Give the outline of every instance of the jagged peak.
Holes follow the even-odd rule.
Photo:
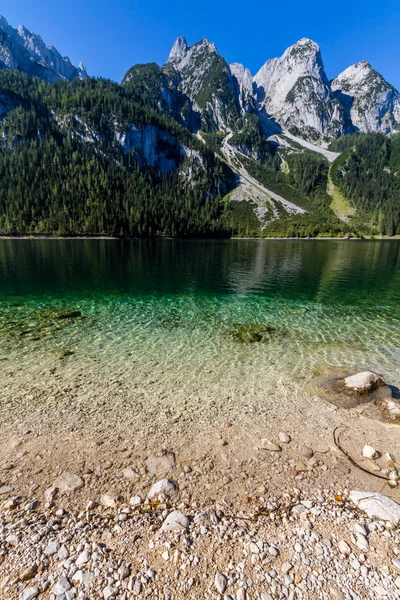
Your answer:
[[[172,62],[181,60],[185,55],[188,49],[188,45],[185,36],[179,36],[176,40],[171,50],[169,55],[168,62]]]

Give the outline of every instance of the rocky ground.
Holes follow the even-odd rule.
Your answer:
[[[393,503],[385,513],[375,497],[375,507],[369,507],[369,516],[349,499],[345,491],[339,494],[329,490],[320,490],[304,494],[295,488],[279,497],[261,497],[239,511],[225,501],[201,507],[184,494],[179,495],[171,482],[161,480],[158,491],[165,491],[157,500],[133,498],[130,504],[120,504],[113,493],[103,496],[101,505],[91,502],[81,511],[71,508],[67,499],[39,503],[13,498],[3,503],[0,534],[1,598],[28,600],[35,598],[57,600],[111,598],[147,598],[156,599],[203,598],[249,600],[296,599],[394,599],[400,596],[400,505]],[[77,482],[70,481],[72,491]]]
[[[222,600],[334,599],[396,599],[400,597],[400,487],[396,484],[400,448],[397,425],[365,418],[356,407],[346,410],[303,393],[291,379],[271,383],[269,388],[252,388],[238,399],[236,391],[224,396],[199,383],[195,397],[187,396],[184,389],[170,397],[152,388],[154,378],[139,387],[120,377],[94,378],[89,382],[61,380],[56,385],[38,374],[38,383],[29,387],[8,377],[2,389],[0,443],[0,600],[47,600],[148,598],[152,600],[213,598]],[[379,498],[366,512],[349,489],[380,493],[393,499],[392,507],[384,512]],[[343,451],[335,443],[333,433],[336,428]]]

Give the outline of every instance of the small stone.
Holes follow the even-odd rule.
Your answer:
[[[39,595],[39,591],[38,588],[34,587],[30,587],[22,591],[20,595],[20,600],[31,600],[35,599]]]
[[[188,529],[189,525],[189,520],[182,512],[177,510],[170,513],[165,520],[160,530],[166,532],[171,531],[184,531]]]
[[[246,600],[246,592],[244,588],[239,588],[237,591],[236,596],[236,600]]]
[[[149,473],[153,474],[166,475],[170,472],[175,469],[176,465],[176,458],[174,453],[170,451],[164,450],[159,453],[160,454],[150,456],[146,462],[146,466]]]
[[[71,589],[71,585],[68,580],[65,576],[62,576],[54,586],[53,586],[52,590],[53,594],[58,595],[64,594]]]
[[[119,504],[121,499],[119,493],[113,490],[111,490],[101,495],[100,500],[101,504],[106,507],[114,507],[118,505]]]
[[[138,474],[132,467],[128,467],[122,470],[122,476],[126,479],[133,481],[138,479],[139,475]]]
[[[214,583],[217,590],[221,595],[225,592],[227,585],[227,579],[224,574],[218,573],[215,576]]]
[[[12,492],[12,488],[9,486],[5,485],[0,487],[0,495],[4,495]]]
[[[106,586],[102,591],[104,599],[107,600],[116,596],[118,589],[112,586]]]
[[[362,453],[365,458],[372,459],[376,458],[378,455],[376,450],[371,445],[367,444],[363,447],[363,449]]]
[[[133,590],[134,595],[140,595],[142,589],[142,585],[140,581],[136,580],[134,585]]]
[[[292,568],[293,566],[292,564],[288,562],[284,562],[281,567],[281,572],[286,575]]]
[[[83,551],[78,557],[76,561],[76,566],[80,567],[81,566],[85,565],[86,563],[90,561],[91,557],[91,553],[88,551]]]
[[[264,450],[270,451],[273,452],[281,452],[282,450],[281,446],[280,446],[276,443],[268,439],[262,439],[260,448]]]
[[[35,577],[38,571],[38,565],[34,562],[32,565],[23,571],[19,579],[23,582],[29,581]]]
[[[398,559],[392,559],[392,563],[395,568],[400,571],[400,560]]]
[[[349,545],[343,540],[342,540],[338,542],[338,547],[341,554],[348,556],[351,554],[351,549]]]
[[[83,480],[77,475],[73,473],[67,472],[63,472],[56,480],[53,484],[53,487],[58,488],[60,493],[65,493],[72,492],[76,491],[84,486]]]
[[[164,551],[166,552],[162,553],[162,555],[161,555],[164,561],[168,561],[169,559],[169,553],[168,551]]]
[[[311,459],[313,457],[314,453],[313,449],[307,446],[302,446],[300,450],[300,453],[303,458],[307,460]]]
[[[359,549],[363,552],[368,552],[369,550],[369,544],[367,538],[362,534],[357,532],[356,537],[356,544]]]
[[[133,506],[138,506],[138,505],[142,504],[142,500],[140,496],[134,496],[130,498],[130,504]]]
[[[155,483],[151,488],[148,494],[148,498],[151,499],[158,497],[162,494],[166,496],[172,496],[177,494],[178,488],[177,484],[173,481],[169,479],[164,479]]]
[[[46,556],[51,556],[57,553],[60,548],[60,544],[56,541],[51,541],[47,546],[44,551],[44,554],[48,555]]]
[[[279,439],[282,443],[289,444],[291,441],[291,439],[290,435],[285,432],[280,432],[279,435]]]
[[[58,488],[52,486],[44,491],[44,498],[46,502],[50,502],[56,497],[58,490]]]

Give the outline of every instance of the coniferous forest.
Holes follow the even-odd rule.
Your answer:
[[[321,154],[303,150],[283,155],[263,136],[257,119],[253,114],[238,120],[231,142],[239,151],[247,170],[269,189],[307,210],[305,215],[280,214],[278,219],[259,221],[250,202],[231,201],[230,194],[237,183],[237,177],[223,158],[221,151],[222,134],[211,130],[202,132],[199,140],[181,120],[186,106],[182,99],[180,116],[166,111],[157,94],[160,71],[155,68],[146,71],[146,85],[140,87],[133,76],[125,86],[101,79],[62,81],[52,84],[16,71],[0,70],[0,99],[7,109],[0,118],[0,230],[2,234],[150,236],[288,236],[400,234],[400,135],[362,134],[344,136],[331,144],[332,149],[342,153],[331,167]],[[357,218],[345,223],[331,209],[332,198],[327,193],[329,177],[358,213]]]

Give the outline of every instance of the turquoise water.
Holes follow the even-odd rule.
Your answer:
[[[29,240],[0,240],[0,359],[10,365],[24,363],[26,377],[31,376],[56,356],[71,353],[68,364],[71,373],[95,357],[97,368],[107,370],[126,368],[127,374],[134,362],[155,365],[164,376],[195,377],[206,382],[209,370],[232,379],[261,376],[309,376],[319,368],[330,365],[372,369],[381,373],[396,386],[400,383],[400,241],[205,241]],[[274,332],[261,343],[243,343],[233,334],[242,325],[271,326]],[[58,318],[67,311],[80,311],[81,317],[67,319]]]

